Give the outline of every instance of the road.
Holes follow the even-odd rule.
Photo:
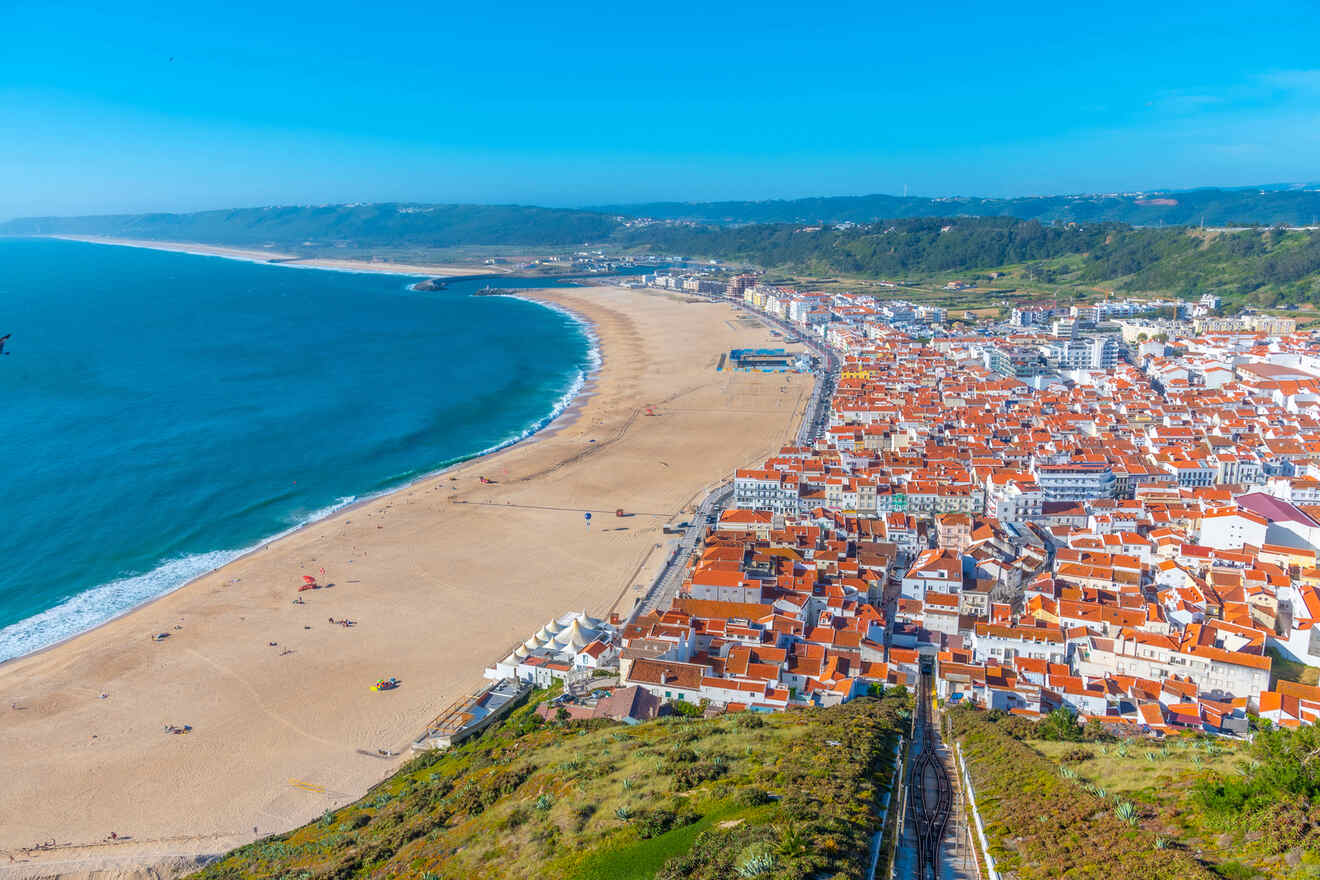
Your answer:
[[[695,551],[707,527],[707,517],[718,514],[728,502],[733,492],[732,483],[727,483],[708,494],[698,507],[689,526],[679,538],[675,546],[671,549],[664,565],[644,597],[636,604],[628,619],[629,623],[641,615],[657,609],[667,609],[672,603],[681,584],[688,560]]]

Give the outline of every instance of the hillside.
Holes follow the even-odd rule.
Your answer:
[[[612,214],[724,224],[767,223],[872,223],[879,219],[939,216],[1009,216],[1026,220],[1077,222],[1119,222],[1142,226],[1175,225],[1313,225],[1320,214],[1320,187],[1301,186],[1147,192],[1138,194],[1092,194],[997,198],[955,197],[935,198],[874,195],[806,198],[791,200],[699,202],[660,202],[601,206],[593,209]]]
[[[1002,713],[959,707],[948,714],[959,740],[998,868],[1025,880],[1065,876],[1078,878],[1137,877],[1194,880],[1213,878],[1280,880],[1315,876],[1320,870],[1320,820],[1317,816],[1320,776],[1314,760],[1320,749],[1320,730],[1313,726],[1278,730],[1265,721],[1250,743],[1188,731],[1172,731],[1160,741],[1144,737],[1118,739],[1091,728],[1081,729],[1063,711],[1038,724]],[[1093,860],[1096,852],[1107,854],[1102,865]]]
[[[1288,231],[1276,228],[1235,231],[1204,231],[1194,228],[1137,229],[1116,223],[1052,225],[1006,218],[945,217],[891,220],[869,225],[838,227],[773,224],[732,227],[667,225],[646,227],[631,233],[632,241],[663,252],[749,264],[806,275],[921,280],[959,275],[986,278],[993,272],[1006,274],[1010,280],[1051,290],[1102,286],[1123,292],[1160,293],[1189,297],[1211,292],[1227,298],[1230,305],[1270,307],[1312,303],[1320,297],[1320,231]]]
[[[242,246],[271,244],[310,247],[346,243],[358,247],[415,247],[438,248],[466,245],[554,246],[607,238],[619,223],[613,218],[596,213],[525,206],[446,205],[388,204],[265,207],[178,214],[167,213],[18,219],[0,223],[0,235],[87,235]]]
[[[1021,880],[1144,878],[1151,880],[1212,880],[1217,876],[1194,857],[1188,845],[1161,831],[1153,810],[1130,793],[1097,786],[1083,787],[1076,771],[1055,763],[1030,747],[1031,738],[1045,733],[1044,726],[1000,713],[960,707],[948,714],[971,778],[975,797],[998,871]],[[1104,748],[1118,749],[1120,745],[1108,745],[1048,742],[1050,746],[1062,746],[1068,763]],[[1157,780],[1157,765],[1142,759],[1140,773],[1150,783]],[[1130,748],[1139,754],[1157,747],[1148,741],[1139,741]]]
[[[830,708],[772,715],[744,713],[703,720],[676,716],[633,726],[607,722],[541,722],[530,704],[518,710],[498,728],[449,752],[422,754],[354,804],[330,812],[306,827],[245,846],[194,875],[200,880],[271,877],[300,878],[500,878],[547,877],[604,880],[754,877],[861,877],[868,861],[871,839],[879,823],[879,800],[890,778],[895,745],[910,703],[905,693]]]

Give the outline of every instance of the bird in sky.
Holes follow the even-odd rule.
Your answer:
[[[0,354],[9,354],[4,349],[6,341],[13,335],[11,334],[5,334],[4,336],[0,336]]]

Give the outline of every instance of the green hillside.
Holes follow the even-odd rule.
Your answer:
[[[633,216],[727,224],[766,223],[871,223],[883,218],[909,218],[933,216],[1006,216],[1050,222],[1118,222],[1146,226],[1171,225],[1314,225],[1320,213],[1320,188],[1313,184],[1226,189],[1203,189],[1117,194],[1083,194],[1004,198],[948,197],[935,198],[882,195],[819,197],[783,200],[702,202],[660,202],[601,206],[595,210]]]
[[[558,878],[592,880],[765,877],[786,878],[861,877],[865,871],[882,795],[890,778],[895,745],[911,702],[904,693],[832,708],[770,715],[738,714],[709,719],[668,718],[634,726],[606,722],[541,723],[530,704],[516,711],[502,726],[449,752],[422,754],[355,804],[335,810],[303,828],[247,845],[194,875],[201,880],[277,877],[306,880],[321,878]]]
[[[1149,741],[1137,741],[1132,746],[1047,742],[1062,749],[1062,764],[1058,764],[1031,748],[1032,739],[1046,732],[1041,726],[997,712],[960,707],[950,713],[951,727],[962,749],[993,858],[1000,873],[1024,880],[1139,878],[1146,880],[1212,880],[1219,875],[1205,866],[1187,844],[1166,831],[1155,811],[1129,791],[1095,784],[1085,788],[1076,764],[1105,749],[1132,751],[1134,756],[1159,748]],[[1142,772],[1147,782],[1155,780],[1159,766],[1141,758]]]
[[[749,264],[803,275],[920,280],[957,277],[986,279],[994,272],[1006,276],[1005,283],[1025,284],[1043,291],[1092,290],[1097,287],[1132,293],[1157,293],[1187,297],[1213,292],[1237,306],[1277,307],[1320,302],[1320,231],[1285,230],[1280,228],[1221,231],[1184,227],[1158,229],[1129,227],[1118,223],[1050,224],[1004,218],[943,217],[884,221],[872,225],[803,227],[781,224],[734,227],[696,226],[650,226],[632,233],[634,241],[660,251]]]
[[[960,741],[997,867],[1024,880],[1064,877],[1089,878],[1128,877],[1203,880],[1219,877],[1235,880],[1299,880],[1320,875],[1320,729],[1310,725],[1295,729],[1274,728],[1265,720],[1249,742],[1185,731],[1156,740],[1145,737],[1121,739],[1053,717],[1038,724],[1000,713],[960,707],[949,712],[952,730]],[[1096,862],[1094,853],[1105,853],[1104,862]]]
[[[440,248],[467,245],[567,245],[606,238],[619,225],[617,219],[590,212],[510,205],[430,205],[390,203],[347,205],[262,207],[180,214],[169,213],[16,219],[0,224],[0,235],[88,235],[242,246],[273,244],[286,247],[324,246],[342,243],[360,247],[413,247]]]

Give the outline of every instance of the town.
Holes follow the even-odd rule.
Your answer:
[[[914,689],[925,663],[937,698],[1039,718],[1061,708],[1131,735],[1191,730],[1234,736],[1247,734],[1251,718],[1282,726],[1309,724],[1320,714],[1320,688],[1271,677],[1274,663],[1320,664],[1320,339],[1296,332],[1294,320],[1263,315],[1217,316],[1214,296],[1195,303],[1128,300],[1064,307],[1051,303],[1013,308],[1006,320],[951,325],[946,310],[858,293],[812,293],[765,285],[749,273],[725,279],[656,273],[641,284],[737,302],[813,353],[823,388],[822,416],[805,424],[802,442],[733,475],[723,508],[692,527],[701,533],[674,593],[606,622],[570,614],[529,639],[486,674],[491,678],[574,685],[563,699],[590,718],[590,682],[608,673],[635,695],[610,700],[649,717],[681,704],[712,712],[834,705],[900,685]]]

